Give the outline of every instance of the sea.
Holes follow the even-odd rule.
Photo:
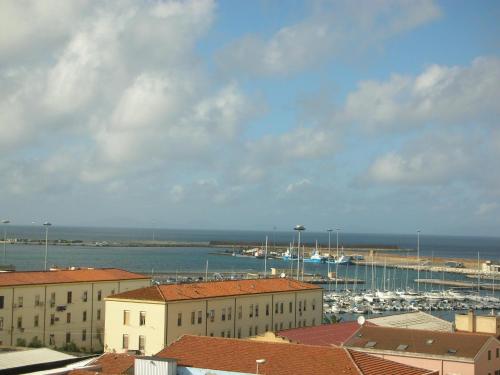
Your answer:
[[[208,269],[209,277],[221,272],[237,275],[268,271],[273,268],[293,276],[296,272],[296,263],[279,259],[257,259],[253,257],[236,257],[219,253],[230,252],[238,248],[215,248],[202,245],[186,247],[129,247],[65,246],[48,244],[48,265],[60,267],[114,267],[147,274],[153,277],[164,274],[179,274],[178,281],[182,281],[186,273],[205,273]],[[270,247],[277,243],[284,244],[296,241],[294,231],[258,231],[182,230],[151,228],[100,228],[51,226],[48,235],[49,240],[81,240],[87,243],[109,241],[142,241],[151,240],[201,244],[212,241],[242,243],[264,243],[266,236]],[[380,267],[346,265],[337,267],[325,264],[305,263],[304,273],[327,276],[328,271],[336,271],[340,278],[356,278],[360,283],[344,285],[332,283],[322,286],[327,290],[394,289],[414,288],[422,291],[440,289],[429,285],[418,285],[413,281],[418,278],[417,271],[386,267],[385,271]],[[479,252],[481,259],[500,260],[500,238],[491,237],[441,236],[420,234],[420,253],[422,257],[477,258]],[[7,238],[24,238],[41,240],[41,244],[7,244],[4,263],[14,265],[17,270],[43,270],[45,249],[45,228],[38,226],[5,226]],[[375,247],[391,246],[400,248],[403,254],[416,254],[416,235],[339,233],[339,246],[368,245]],[[328,233],[303,232],[301,239],[311,246],[316,240],[323,251],[328,248]],[[475,282],[463,275],[451,273],[433,273],[421,270],[420,277]],[[332,232],[330,240],[332,251],[336,246],[336,233]],[[481,291],[499,296],[498,291]],[[4,255],[0,245],[0,255]]]

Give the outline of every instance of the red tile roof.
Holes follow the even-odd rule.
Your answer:
[[[310,375],[322,374],[367,375],[416,375],[433,374],[432,372],[403,365],[370,356],[360,356],[362,366],[358,365],[354,357],[344,348],[268,342],[185,335],[155,356],[161,358],[175,358],[179,366],[193,367],[217,370],[251,373],[255,373],[257,359],[265,359],[266,363],[259,366],[259,373],[270,375],[288,375],[293,374]],[[373,367],[369,361],[373,359]],[[363,373],[363,367],[367,372]],[[372,366],[375,370],[371,371]]]
[[[0,273],[0,286],[16,286],[27,285],[48,284],[73,283],[107,281],[129,280],[138,279],[150,279],[147,276],[115,268],[103,268],[101,269],[80,269],[68,270],[46,271],[21,271]]]
[[[125,374],[128,370],[134,366],[135,355],[133,355],[122,353],[119,354],[115,353],[105,353],[87,364],[86,367],[70,371],[68,375],[81,375],[100,374],[98,375],[112,374],[116,375]]]
[[[426,355],[467,358],[472,359],[476,356],[488,341],[495,338],[489,335],[453,332],[432,331],[401,328],[370,326],[364,325],[361,329],[346,342],[343,346],[368,352],[372,352],[388,351],[402,353],[415,353]],[[397,348],[401,345],[405,345],[403,347]]]
[[[364,375],[414,375],[419,374],[434,375],[438,375],[439,371],[426,370],[392,361],[387,360],[360,352],[352,350],[348,350],[349,353],[358,367]]]
[[[320,286],[310,284],[290,279],[273,278],[267,279],[258,279],[210,282],[172,285],[161,285],[129,291],[114,295],[109,299],[124,299],[137,300],[160,301],[174,301],[232,296],[259,294],[265,293],[288,292],[307,290],[323,290]]]
[[[298,328],[285,330],[278,332],[277,335],[293,342],[310,345],[329,346],[333,345],[340,346],[360,328],[360,325],[355,321],[351,321],[349,322],[345,322],[333,324],[326,324],[318,326]]]

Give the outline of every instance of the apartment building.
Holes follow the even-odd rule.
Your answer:
[[[106,298],[105,345],[105,352],[125,352],[129,350],[136,350],[147,355],[155,354],[184,334],[209,336],[242,338],[257,335],[261,332],[306,326],[321,325],[323,304],[322,299],[323,291],[321,287],[295,280],[273,278],[267,279],[239,280],[173,285],[159,285],[118,294]]]
[[[150,279],[146,276],[118,269],[75,269],[47,271],[10,272],[0,273],[0,346],[44,346],[56,348],[72,346],[84,351],[102,351],[103,345],[105,297],[118,293],[150,285]]]
[[[400,328],[393,328],[364,325],[342,345],[355,351],[367,353],[385,359],[408,365],[435,371],[440,375],[500,375],[500,341],[492,335],[472,333],[448,332],[441,332]]]

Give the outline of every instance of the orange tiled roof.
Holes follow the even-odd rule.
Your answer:
[[[307,290],[321,290],[322,287],[290,279],[273,278],[271,279],[258,279],[208,282],[202,283],[181,284],[171,285],[162,285],[138,289],[117,294],[109,298],[116,299],[146,300],[153,301],[173,301],[231,296],[258,294],[265,293],[288,292]]]
[[[266,363],[259,366],[259,373],[270,375],[288,375],[292,374],[311,375],[315,374],[374,375],[414,375],[435,374],[429,371],[415,368],[376,358],[366,355],[362,357],[362,366],[357,365],[355,358],[345,348],[303,345],[299,344],[261,342],[257,341],[185,335],[155,356],[161,358],[176,358],[178,366],[186,366],[218,370],[251,373],[255,373],[257,359],[265,359]],[[373,358],[373,366],[378,372],[368,370],[372,367],[370,362]],[[368,372],[363,372],[364,367]]]
[[[390,351],[403,353],[417,353],[425,355],[435,355],[451,357],[474,358],[492,336],[483,334],[478,334],[451,332],[433,331],[399,328],[373,326],[365,325],[343,345],[346,347],[367,351]],[[405,347],[398,347],[401,345]]]
[[[439,375],[438,371],[427,370],[418,368],[392,361],[387,360],[364,353],[352,350],[348,350],[349,353],[358,367],[364,375],[423,375],[421,374],[430,375]]]
[[[68,270],[46,271],[21,271],[0,273],[0,286],[16,286],[27,285],[48,284],[71,283],[89,282],[122,280],[141,279],[150,279],[147,276],[115,268],[103,268],[101,269],[82,269]]]
[[[309,345],[332,346],[340,346],[352,336],[355,332],[359,330],[361,326],[355,321],[350,321],[346,322],[342,322],[333,324],[325,324],[317,326],[297,328],[289,329],[277,332],[277,336],[281,337],[296,343],[300,343]]]

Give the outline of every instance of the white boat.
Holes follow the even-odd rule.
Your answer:
[[[397,300],[401,298],[394,292],[390,291],[377,291],[375,294],[380,300],[384,301],[388,301]]]
[[[296,254],[292,254],[292,252],[291,248],[287,248],[287,249],[283,255],[282,258],[284,260],[295,260],[297,259],[297,255]]]
[[[363,295],[364,300],[370,303],[377,302],[379,302],[379,298],[373,293],[367,293]]]
[[[333,264],[343,265],[347,265],[352,263],[352,259],[351,257],[346,255],[342,255],[337,259],[332,260],[328,260],[328,263]]]
[[[445,299],[445,295],[442,292],[438,291],[431,291],[429,292],[425,292],[424,295],[425,299],[432,301],[439,301]]]
[[[311,256],[310,258],[305,258],[304,261],[306,263],[321,263],[326,261],[326,259],[320,255],[319,251],[317,250],[315,250]]]

